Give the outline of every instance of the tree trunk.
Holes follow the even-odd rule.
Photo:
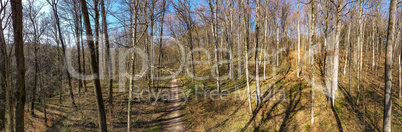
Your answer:
[[[260,10],[259,12],[260,4],[260,0],[256,0],[257,6],[256,11],[256,24],[255,28],[256,32],[255,37],[256,44],[255,49],[255,65],[256,87],[256,102],[257,106],[259,106],[261,102],[261,92],[260,87],[259,70],[259,63],[258,56],[259,40],[259,23],[260,15],[259,17]]]
[[[161,37],[163,37],[164,21],[166,9],[165,10],[166,4],[166,0],[163,0],[162,3],[162,17],[160,22],[161,24],[159,39],[159,51],[158,62],[160,67],[163,67],[162,60],[162,45],[163,41],[162,43],[163,38]],[[158,70],[157,76],[158,80],[157,85],[157,89],[159,89],[159,84],[160,70]],[[195,74],[194,72],[193,74]]]
[[[61,65],[62,59],[61,61],[60,47],[59,49],[60,45],[59,42],[57,38],[58,34],[57,33],[57,28],[56,24],[53,24],[53,27],[55,31],[54,34],[55,32],[55,38],[57,46],[56,45],[57,51],[57,59],[58,75],[57,73],[58,82],[60,83],[59,88],[60,86],[59,91],[59,104],[62,104],[62,97],[64,93],[63,89],[62,72],[62,63]]]
[[[154,72],[155,74],[154,70],[155,66],[154,59],[154,15],[155,17],[154,11],[156,2],[155,0],[151,0],[152,4],[150,15],[150,33],[151,31],[150,36],[151,37],[150,40],[151,40],[150,42],[150,46],[151,52],[150,50],[151,57],[150,55],[151,59],[150,58],[151,62],[151,66],[150,68],[151,74],[150,78],[151,82],[151,87],[149,88],[153,88],[155,86],[154,83]]]
[[[245,34],[244,38],[245,44],[244,43],[244,48],[247,52],[248,50],[248,46],[249,40],[247,24],[248,24],[248,18],[247,20],[244,4],[244,0],[241,0],[243,16],[243,20],[244,20],[243,24],[244,36]],[[251,101],[251,92],[249,83],[249,79],[248,62],[248,53],[246,53],[245,56],[245,62],[246,78],[248,97],[248,99],[250,111],[252,114],[253,112]],[[247,6],[248,8],[248,3]]]
[[[23,132],[25,127],[24,126],[24,108],[26,99],[25,90],[25,61],[24,52],[23,31],[23,13],[22,9],[23,9],[22,5],[21,0],[12,0],[11,3],[12,15],[14,34],[15,54],[17,65],[18,72],[17,89],[17,101],[15,115],[16,119],[15,120],[15,127],[17,132]]]
[[[133,51],[131,58],[132,60],[131,68],[130,66],[130,71],[132,76],[130,76],[129,84],[129,94],[128,111],[128,116],[127,127],[127,131],[130,132],[131,130],[131,120],[132,98],[133,86],[134,80],[133,82],[135,72],[135,68],[134,64],[135,62],[134,57],[135,59],[134,53]],[[137,21],[137,13],[138,15],[137,4],[139,3],[133,3],[134,7],[134,19],[130,20],[134,22],[132,22],[132,28],[134,28],[132,32],[132,46],[134,47],[136,45],[136,41]]]
[[[40,85],[42,89],[43,100],[43,104],[44,108],[43,106],[44,113],[45,127],[49,126],[46,124],[48,124],[47,121],[47,112],[46,110],[47,106],[46,101],[47,97],[46,94],[46,90],[44,84],[45,83],[43,77],[43,70],[41,73],[41,81]]]
[[[349,59],[352,51],[350,50],[352,50],[351,47],[348,46],[348,44],[352,43],[350,42],[350,38],[351,26],[349,22],[348,30],[348,34],[346,40],[345,47],[347,47],[347,53],[349,51],[346,56],[348,56],[346,58],[345,65],[344,74],[346,74],[346,66],[348,61],[348,57],[349,55]],[[350,58],[349,61],[351,61]]]
[[[215,46],[215,59],[216,71],[215,69],[216,75],[216,80],[217,88],[219,95],[221,94],[220,83],[219,63],[218,51],[219,43],[218,45],[217,24],[217,12],[218,0],[215,0],[215,6],[213,6],[211,1],[209,0],[209,4],[211,11],[211,16],[213,20],[212,21],[212,26],[213,38]]]
[[[73,0],[74,6],[74,22],[75,34],[77,50],[78,64],[78,74],[79,72],[78,84],[79,96],[81,96],[81,92],[82,82],[81,78],[82,78],[81,59],[81,50],[80,45],[81,47],[80,40],[81,36],[79,28],[80,24],[79,11],[79,4],[74,0]]]
[[[86,35],[88,42],[87,42],[89,46],[91,54],[91,66],[95,75],[99,75],[99,67],[96,53],[95,49],[99,48],[95,46],[93,40],[88,38],[92,38],[92,31],[87,7],[86,2],[85,0],[80,0],[80,4],[82,9],[83,19],[84,17],[84,22],[86,33]],[[95,87],[95,91],[97,103],[99,120],[100,131],[102,132],[106,132],[107,131],[106,118],[104,104],[102,96],[100,81],[99,76],[94,78]]]
[[[300,38],[301,40],[300,27],[300,11],[299,13],[300,9],[299,11],[300,0],[298,0],[297,9],[297,16],[298,14],[297,21],[297,35],[298,39],[297,37],[298,45],[297,43],[298,48],[297,63],[296,68],[297,66],[297,76],[299,79],[299,75],[300,59],[300,40],[301,42]]]
[[[99,10],[98,8],[99,0],[93,0],[94,4],[93,6],[95,7],[93,7],[94,13],[93,15],[94,19],[94,31],[95,36],[93,36],[94,38],[94,42],[95,50],[96,60],[98,67],[102,64],[100,63],[99,50],[99,35],[100,37],[99,32],[99,27],[100,29],[99,24],[100,26],[99,19]],[[103,69],[99,68],[99,72],[98,77],[101,78],[103,77],[102,74],[101,70]],[[92,70],[94,70],[93,68]]]
[[[399,90],[399,94],[398,98],[402,97],[401,96],[400,94],[401,92],[402,84],[401,80],[402,82],[401,77],[401,55],[399,55],[398,58],[398,82]]]
[[[397,0],[391,0],[390,5],[389,17],[387,35],[386,55],[385,70],[385,85],[386,85],[384,93],[384,102],[383,131],[386,132],[391,132],[392,103],[392,55],[393,49],[392,45],[394,41],[395,28],[396,14]]]
[[[111,107],[110,111],[111,114],[113,110],[113,69],[110,47],[107,23],[106,11],[105,4],[104,0],[101,0],[101,11],[102,21],[103,31],[105,38],[106,51],[107,61],[109,65],[108,64],[109,78],[109,92],[108,96],[109,100],[109,103]]]
[[[80,13],[80,36],[82,51],[82,60],[83,58],[82,63],[83,61],[82,68],[82,74],[86,74],[86,68],[85,57],[86,59],[85,54],[85,50],[83,38],[83,26],[82,21],[83,23],[82,18],[82,13]],[[83,78],[83,86],[85,90],[86,93],[88,91],[86,85],[86,80],[84,75]]]
[[[9,97],[6,97],[8,91],[6,90],[9,89],[5,87],[7,87],[7,78],[8,78],[6,74],[7,53],[3,29],[2,22],[1,20],[0,23],[0,94],[1,92],[0,99],[0,131],[5,129],[6,120],[5,119],[6,104],[8,99],[7,98]]]
[[[332,101],[331,106],[334,106],[335,100],[335,92],[337,91],[338,85],[339,61],[339,46],[340,40],[341,24],[341,16],[342,0],[339,0],[338,3],[337,7],[336,20],[336,32],[334,50],[335,51],[334,60],[333,74],[332,91]]]
[[[363,35],[363,23],[362,25],[363,19],[363,13],[364,9],[363,4],[364,6],[364,1],[360,1],[359,18],[359,22],[358,20],[359,27],[357,39],[358,47],[358,55],[359,53],[361,54],[358,58],[359,62],[358,60],[358,70],[357,77],[358,75],[357,86],[358,91],[357,100],[357,105],[359,102],[360,86],[361,73],[362,67],[362,49],[363,40],[361,39]]]
[[[313,46],[314,40],[315,25],[314,10],[314,0],[311,3],[311,9],[309,23],[309,43],[310,47],[309,47],[311,63],[310,65],[311,69],[312,78],[312,82],[311,95],[312,93],[311,100],[311,124],[314,124],[314,50]]]
[[[67,77],[69,82],[69,86],[70,94],[72,101],[72,105],[75,106],[75,104],[73,92],[72,86],[71,77],[70,73],[68,72],[69,66],[68,68],[67,62],[68,60],[66,58],[66,50],[62,35],[60,23],[57,10],[57,5],[56,1],[52,0],[54,1],[51,2],[48,0],[48,2],[52,7],[54,15],[55,16],[57,29],[59,33],[59,38],[61,43],[64,59],[65,65],[66,63],[65,67],[67,71]]]

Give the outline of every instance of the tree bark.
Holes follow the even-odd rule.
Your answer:
[[[340,40],[341,24],[341,16],[342,0],[339,0],[338,2],[336,16],[336,32],[334,50],[335,51],[334,60],[333,74],[332,91],[332,101],[331,106],[334,106],[335,100],[335,92],[337,91],[338,85],[339,61],[339,46]]]
[[[12,16],[13,22],[14,36],[15,50],[15,54],[17,65],[18,72],[17,89],[17,101],[15,115],[16,119],[15,120],[15,127],[17,132],[24,132],[24,108],[26,99],[25,90],[25,61],[24,52],[23,31],[23,10],[22,12],[23,7],[21,1],[22,0],[12,0],[11,2]]]
[[[256,43],[255,50],[256,48],[255,53],[255,68],[256,86],[256,102],[257,106],[259,106],[261,102],[261,91],[260,87],[259,70],[259,61],[258,57],[259,39],[259,29],[260,31],[259,23],[260,15],[259,17],[260,9],[260,0],[256,0],[257,7],[256,10],[256,23],[255,30],[256,30],[255,39]]]
[[[386,85],[384,93],[384,106],[383,127],[383,131],[386,132],[391,132],[391,127],[392,107],[392,59],[392,55],[393,49],[392,45],[394,41],[396,14],[397,0],[391,0],[390,5],[389,17],[387,35],[386,53],[385,72],[385,85]]]
[[[311,65],[310,63],[312,78],[312,82],[311,95],[312,93],[311,102],[311,124],[314,124],[314,79],[314,50],[313,46],[315,34],[314,35],[315,29],[315,23],[314,0],[312,0],[311,5],[311,9],[309,23],[309,43],[310,47],[309,48]]]

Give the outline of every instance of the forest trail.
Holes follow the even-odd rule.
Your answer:
[[[185,131],[184,116],[183,112],[182,111],[182,102],[179,95],[181,91],[179,87],[177,76],[174,76],[170,82],[169,99],[168,107],[167,105],[166,109],[168,113],[164,118],[163,127],[163,131],[170,132],[181,132]]]

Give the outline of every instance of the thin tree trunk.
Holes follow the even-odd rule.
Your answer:
[[[346,57],[345,65],[344,74],[346,74],[346,67],[348,58],[349,58],[349,61],[351,61],[351,56],[350,58],[352,50],[350,46],[347,45],[351,43],[350,38],[351,26],[349,21],[348,31],[348,34],[346,40],[345,46],[346,46],[349,52],[349,55],[347,52],[347,56],[350,56],[348,57]],[[350,65],[349,68],[350,70]],[[350,90],[349,91],[350,93]]]
[[[212,23],[212,27],[213,37],[215,45],[215,59],[216,71],[215,69],[216,75],[216,80],[217,88],[219,95],[221,94],[220,83],[219,63],[218,50],[219,47],[217,35],[217,12],[218,0],[215,0],[215,6],[213,6],[211,1],[209,1],[209,3],[211,11],[211,17],[213,17]]]
[[[348,56],[349,52],[348,54],[349,50],[349,48],[346,44],[348,43],[345,44],[346,49],[346,53],[345,56],[346,54],[345,58],[344,67],[343,71],[344,69],[343,73],[345,76],[347,67],[348,60]]]
[[[362,29],[363,31],[363,26],[362,22],[363,20],[363,15],[362,15],[364,8],[363,10],[364,1],[360,1],[359,18],[359,23],[358,21],[359,27],[357,39],[358,47],[357,46],[358,50],[358,54],[359,53],[361,54],[358,58],[359,62],[358,60],[358,69],[357,73],[358,77],[357,84],[358,93],[357,98],[357,105],[359,102],[360,86],[361,72],[362,66],[361,68],[362,64],[362,43],[363,40],[361,39],[363,35]]]
[[[55,31],[54,34],[55,32],[55,38],[57,46],[57,62],[58,72],[57,76],[60,89],[59,87],[59,104],[62,104],[62,97],[64,93],[63,88],[64,87],[62,79],[62,66],[61,62],[62,62],[60,50],[60,45],[59,41],[57,37],[58,35],[57,28],[56,24],[53,24],[53,27]]]
[[[264,21],[265,25],[264,29],[263,29],[265,33],[264,36],[265,38],[264,39],[265,43],[264,41],[265,48],[263,45],[263,50],[267,52],[264,52],[263,65],[264,65],[263,70],[263,75],[264,73],[263,79],[266,80],[266,63],[268,55],[267,53],[268,49],[267,51],[268,47],[268,28],[267,30],[268,26],[268,15],[265,15],[265,19]],[[298,71],[297,75],[299,73]]]
[[[38,64],[38,60],[37,58],[38,54],[37,54],[39,46],[38,48],[38,42],[36,40],[36,34],[35,36],[35,47],[34,52],[35,68],[35,75],[34,79],[35,77],[34,81],[35,80],[32,92],[31,108],[31,115],[34,115],[34,108],[36,96],[38,77],[38,68],[39,70]]]
[[[129,132],[131,131],[131,120],[132,98],[133,87],[134,83],[133,79],[134,79],[135,68],[134,64],[135,62],[134,57],[135,59],[134,53],[133,51],[131,58],[132,60],[132,66],[130,67],[130,71],[132,76],[130,77],[129,93],[128,111],[128,115],[127,130]],[[137,4],[139,3],[133,3],[134,7],[134,19],[130,21],[132,21],[132,28],[134,28],[132,32],[132,46],[134,47],[136,45],[136,41],[137,21]]]
[[[311,124],[314,124],[314,50],[313,45],[314,39],[315,25],[314,5],[314,0],[311,3],[311,9],[309,23],[309,43],[310,47],[309,48],[311,60],[311,65],[310,63],[312,78],[312,82],[311,95],[312,93],[311,102]]]
[[[111,107],[110,112],[111,114],[113,110],[113,69],[110,47],[107,23],[106,11],[105,4],[104,0],[101,0],[101,11],[102,21],[103,31],[105,38],[106,51],[107,61],[109,65],[108,67],[109,75],[109,95],[108,93],[109,103]]]
[[[386,132],[391,132],[391,127],[392,107],[392,55],[393,49],[392,45],[394,41],[395,28],[397,0],[391,0],[390,5],[389,17],[387,35],[386,55],[385,70],[385,83],[386,85],[384,93],[384,107],[383,126],[383,131]]]
[[[42,89],[43,100],[43,104],[44,108],[43,106],[44,113],[45,127],[49,126],[46,124],[48,124],[47,121],[47,114],[46,107],[47,109],[46,98],[47,98],[46,94],[46,90],[44,86],[43,71],[41,71],[41,78],[40,76],[41,80],[40,86]]]
[[[402,83],[401,80],[402,82],[401,75],[401,55],[399,55],[398,58],[398,82],[399,90],[399,94],[398,98],[402,97],[401,96],[400,94],[401,92]]]
[[[298,42],[297,47],[298,45],[298,53],[297,58],[298,56],[297,62],[297,66],[296,64],[297,70],[297,77],[299,77],[299,73],[300,61],[300,43],[301,39],[300,28],[300,11],[299,13],[300,9],[299,11],[300,0],[298,0],[297,9],[297,16],[298,14],[297,19],[297,35],[298,39],[297,37]]]
[[[102,64],[100,63],[99,50],[99,24],[100,26],[99,19],[99,10],[98,8],[99,0],[93,0],[94,4],[93,6],[95,7],[93,7],[94,13],[93,15],[94,19],[94,33],[95,31],[94,42],[95,48],[96,62],[98,63],[98,67]],[[99,78],[102,78],[102,70],[103,69],[99,68]],[[94,70],[93,68],[92,70]]]
[[[256,44],[255,49],[255,65],[256,87],[256,102],[257,106],[259,106],[261,102],[260,100],[261,98],[260,81],[259,76],[259,63],[258,56],[259,40],[259,23],[260,15],[259,17],[260,10],[259,12],[260,4],[260,0],[256,0],[257,6],[256,11],[256,23],[257,23],[255,27],[256,32],[255,37]]]
[[[5,121],[6,108],[7,98],[9,97],[6,97],[8,91],[7,84],[7,80],[8,76],[6,74],[7,53],[3,29],[2,22],[1,20],[0,23],[0,91],[1,95],[0,102],[0,131],[5,129],[6,119]]]
[[[86,35],[88,42],[87,42],[89,46],[91,54],[91,64],[93,71],[93,72],[95,75],[99,75],[99,67],[96,53],[95,51],[98,47],[95,46],[93,40],[89,38],[92,38],[92,31],[88,13],[87,5],[85,0],[80,0],[80,4],[82,9],[83,19],[84,17],[84,23],[86,31]],[[104,105],[99,77],[95,77],[97,78],[94,78],[95,87],[95,91],[97,103],[99,120],[100,131],[102,132],[106,132],[107,131],[106,118]]]
[[[151,22],[150,27],[151,25],[150,32],[151,32],[150,35],[151,36],[150,41],[151,39],[150,43],[150,47],[151,51],[150,50],[151,57],[150,55],[151,59],[151,65],[150,70],[151,68],[151,74],[150,78],[151,82],[151,87],[149,88],[153,88],[155,86],[154,83],[154,72],[155,74],[154,70],[155,66],[154,61],[154,14],[155,16],[154,11],[156,2],[155,0],[151,0],[152,4],[150,15],[150,24]]]
[[[81,92],[82,82],[81,78],[82,73],[81,64],[81,55],[80,40],[81,36],[79,28],[80,24],[79,11],[79,3],[78,5],[77,1],[73,0],[74,6],[74,22],[75,34],[77,50],[78,66],[78,71],[79,75],[78,82],[78,90],[79,96],[81,96]]]
[[[247,52],[248,50],[248,44],[249,40],[248,35],[248,30],[247,26],[248,22],[246,15],[244,4],[244,2],[245,1],[241,0],[243,16],[243,20],[244,20],[243,24],[243,28],[245,37],[244,38],[245,41],[244,48]],[[251,101],[251,92],[249,82],[249,78],[248,74],[249,76],[248,65],[248,53],[246,53],[245,56],[245,62],[246,78],[248,97],[248,99],[250,111],[252,114],[253,112]],[[248,7],[248,4],[247,5]]]
[[[375,21],[373,25],[372,23],[373,26],[372,27],[373,32],[372,30],[372,69],[370,70],[374,70],[375,64]]]
[[[85,58],[86,58],[85,55],[85,50],[83,38],[83,28],[82,13],[80,13],[80,36],[82,51],[82,60],[83,58],[82,62],[83,60],[82,68],[83,72],[82,70],[83,73],[81,74],[86,74],[86,65],[85,61],[86,63]],[[86,80],[84,75],[83,78],[83,86],[85,90],[86,93],[88,91],[86,85]]]
[[[66,65],[65,67],[67,71],[67,77],[69,82],[69,86],[70,94],[72,101],[72,105],[75,106],[75,104],[73,92],[72,86],[71,77],[70,73],[68,72],[69,66],[68,68],[67,62],[68,60],[66,58],[66,50],[62,35],[60,23],[57,10],[57,4],[55,0],[49,1],[51,0],[48,0],[48,2],[52,7],[53,12],[56,20],[57,31],[59,32],[59,37],[61,44],[63,52],[64,60],[64,61]]]
[[[162,60],[162,42],[163,38],[161,37],[163,37],[164,21],[166,9],[165,10],[166,4],[166,0],[163,0],[162,3],[162,14],[161,23],[160,21],[161,25],[159,39],[160,39],[159,42],[159,51],[158,62],[160,67],[163,67]],[[158,78],[157,85],[157,89],[159,89],[159,84],[160,70],[158,70],[157,77]]]

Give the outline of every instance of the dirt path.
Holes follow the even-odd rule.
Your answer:
[[[182,108],[181,106],[182,102],[179,95],[181,92],[180,88],[178,87],[179,85],[176,75],[170,82],[169,102],[167,107],[166,109],[168,113],[164,119],[163,127],[163,131],[170,132],[181,132],[185,131],[185,128],[184,115],[181,110]]]

